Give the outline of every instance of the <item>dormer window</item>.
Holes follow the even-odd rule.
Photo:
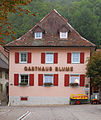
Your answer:
[[[60,38],[65,39],[67,38],[68,33],[66,32],[60,32]]]
[[[35,39],[41,39],[42,37],[42,32],[36,32],[35,35]]]

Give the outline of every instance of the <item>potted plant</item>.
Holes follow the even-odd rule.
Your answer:
[[[44,86],[50,86],[54,84],[51,83],[44,83]]]
[[[70,83],[69,85],[72,87],[77,87],[78,85],[78,83]]]
[[[90,86],[87,84],[85,84],[85,88],[88,88]]]
[[[21,86],[25,86],[29,84],[26,82],[21,82],[20,84]]]

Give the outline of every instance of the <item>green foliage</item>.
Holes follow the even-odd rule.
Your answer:
[[[100,5],[101,7],[101,0],[95,0],[97,1],[89,0],[81,0],[78,2],[74,2],[70,8],[69,9],[69,13],[68,11],[69,15],[70,21],[74,28],[76,28],[77,31],[84,37],[90,41],[96,44],[96,45],[100,45],[101,43],[101,39],[100,41],[101,35],[100,33],[101,29],[101,15],[100,13],[101,9]]]
[[[23,13],[21,13],[23,16],[18,16],[19,13],[13,14],[9,14],[8,19],[9,23],[11,23],[13,24],[13,28],[12,30],[16,32],[16,38],[18,38],[28,31],[30,29],[36,24],[46,15],[53,9],[55,9],[65,18],[67,18],[70,24],[85,38],[90,41],[96,44],[96,45],[100,45],[101,43],[101,33],[100,35],[101,27],[101,0],[65,0],[32,0],[32,2],[26,6],[22,6],[23,9],[27,9],[36,14],[36,16],[29,16]],[[7,38],[6,36],[6,41],[8,42],[12,41],[12,39],[9,35]]]
[[[14,31],[12,31],[12,26],[8,21],[8,15],[9,11],[11,13],[18,13],[20,11],[21,12],[25,12],[23,13],[28,14],[32,12],[28,10],[26,10],[24,9],[19,7],[19,5],[23,5],[22,6],[26,5],[32,1],[33,0],[0,0],[0,43],[1,45],[5,43],[4,38],[6,36],[10,36],[10,34],[13,39],[16,37],[12,36],[13,33],[14,35]],[[21,13],[20,16],[22,15]]]
[[[92,55],[90,60],[88,60],[87,69],[87,73],[86,73],[88,77],[91,77],[91,83],[95,85],[101,85],[101,52],[94,52],[96,53],[92,53],[94,54]]]

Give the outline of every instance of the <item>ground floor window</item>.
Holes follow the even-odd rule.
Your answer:
[[[53,85],[53,75],[46,75],[48,74],[44,75],[44,84],[45,86],[52,85]]]
[[[20,85],[28,85],[29,83],[29,75],[25,74],[20,74],[20,80],[19,81]]]

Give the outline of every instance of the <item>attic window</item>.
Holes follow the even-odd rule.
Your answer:
[[[67,38],[68,33],[66,32],[60,32],[60,38],[65,39]]]
[[[36,32],[35,35],[35,39],[41,39],[42,37],[42,32]]]

